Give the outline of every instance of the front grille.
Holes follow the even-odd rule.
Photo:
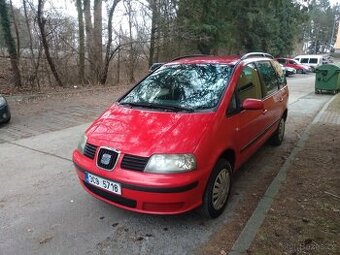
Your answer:
[[[130,170],[139,171],[144,171],[149,159],[148,157],[143,157],[126,154],[122,159],[121,168]]]
[[[100,148],[97,158],[97,165],[102,168],[105,169],[110,170],[114,168],[116,162],[118,157],[118,153],[115,151],[110,149],[104,148]]]
[[[88,189],[95,194],[108,200],[121,205],[132,208],[135,208],[137,203],[135,200],[128,199],[118,195],[105,191],[92,185],[85,182],[83,182],[84,184],[87,188]]]
[[[98,146],[92,145],[93,144],[86,143],[84,150],[84,155],[91,159],[94,159],[96,151]]]

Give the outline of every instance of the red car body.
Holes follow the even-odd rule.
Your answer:
[[[288,88],[284,83],[271,95],[260,100],[245,100],[243,105],[247,110],[243,109],[236,114],[227,114],[236,87],[243,67],[256,61],[269,61],[266,57],[250,58],[242,60],[238,57],[193,57],[176,60],[165,65],[218,64],[225,64],[233,67],[233,72],[216,108],[210,111],[180,112],[163,111],[127,106],[115,103],[107,110],[87,129],[86,134],[92,157],[86,156],[76,148],[73,154],[73,160],[80,182],[85,190],[93,196],[115,206],[137,212],[155,214],[177,214],[186,212],[198,207],[202,204],[205,191],[214,166],[220,157],[228,158],[234,172],[248,159],[271,137],[278,128],[280,120],[287,117]],[[131,169],[135,162],[138,166],[143,165],[154,154],[185,154],[186,152],[194,155],[196,162],[196,170],[180,173],[162,174],[126,169],[127,163]],[[85,173],[90,173],[100,177],[121,184],[121,195],[116,195],[87,183]],[[98,164],[97,159],[100,147],[107,148],[114,148],[118,155],[113,170],[103,170]]]

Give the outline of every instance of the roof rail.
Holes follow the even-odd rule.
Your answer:
[[[204,56],[209,56],[205,54],[193,54],[191,55],[185,55],[177,57],[169,61],[170,62],[178,60],[185,58],[190,58]]]
[[[271,55],[271,54],[263,52],[251,52],[247,53],[241,57],[241,61],[242,60],[252,57],[267,57],[273,59],[275,58]]]

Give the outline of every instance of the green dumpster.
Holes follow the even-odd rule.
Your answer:
[[[315,93],[329,92],[335,94],[340,91],[340,66],[332,64],[325,64],[316,68],[315,90]]]

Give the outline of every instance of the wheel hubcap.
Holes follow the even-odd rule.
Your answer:
[[[230,187],[230,174],[228,170],[227,169],[223,169],[218,175],[215,180],[213,188],[212,201],[214,209],[218,210],[222,208],[224,205],[227,199]]]

